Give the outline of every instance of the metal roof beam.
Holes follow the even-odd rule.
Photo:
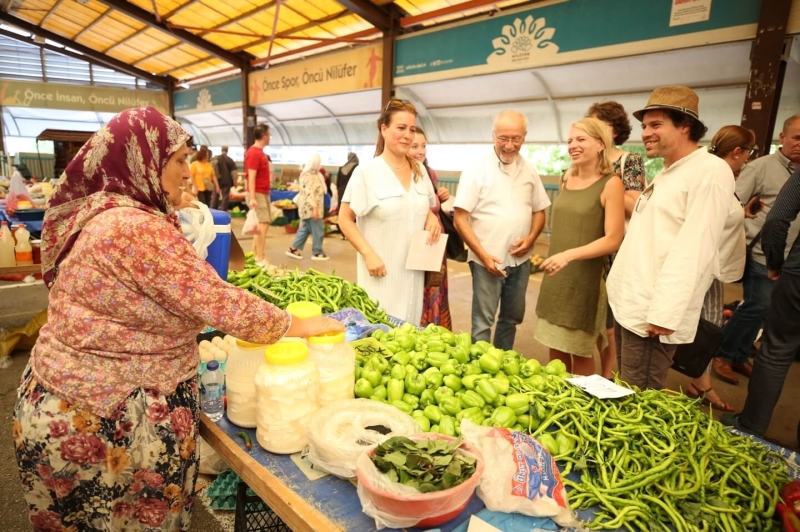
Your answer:
[[[53,6],[45,15],[42,19],[38,25],[43,26],[44,24],[50,17],[60,6],[64,1],[65,0],[57,0]]]
[[[131,66],[124,62],[103,54],[55,33],[3,12],[0,12],[0,22],[4,22],[17,27],[27,32],[42,37],[58,44],[72,49],[82,54],[81,59],[89,62],[93,62],[112,69],[150,82],[165,88],[173,80],[169,77],[158,76]],[[27,43],[40,44],[10,32],[10,36],[15,35],[17,39]],[[54,47],[56,52],[66,55],[68,51]]]
[[[336,0],[339,4],[356,14],[383,32],[389,31],[393,26],[393,22],[392,17],[389,12],[374,4],[369,0]]]
[[[319,19],[310,21],[301,25],[290,28],[277,34],[276,39],[285,38],[295,33],[320,26],[322,24],[334,21],[338,19],[351,14],[347,9]],[[262,37],[255,41],[234,48],[233,51],[240,51],[255,46],[263,44],[269,41],[269,37]]]
[[[250,59],[245,55],[234,53],[213,44],[196,35],[184,30],[180,30],[170,29],[165,20],[161,22],[157,21],[155,15],[139,7],[124,0],[99,0],[104,4],[142,23],[170,34],[178,39],[230,64],[236,66],[241,65],[243,61]]]
[[[91,22],[85,27],[76,34],[73,40],[77,42],[82,36],[92,29],[95,25],[103,20],[109,16],[113,10],[109,8],[92,22]]]

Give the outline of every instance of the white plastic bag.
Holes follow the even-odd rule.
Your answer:
[[[479,426],[464,418],[461,423],[461,436],[477,447],[485,459],[486,467],[477,490],[478,495],[489,510],[509,513],[514,512],[535,517],[549,517],[557,524],[564,527],[579,527],[580,523],[569,507],[566,490],[555,462],[547,450],[532,437],[520,432],[512,432],[507,429]]]
[[[309,460],[316,468],[343,478],[351,478],[356,476],[356,462],[361,453],[368,447],[381,443],[393,436],[408,436],[420,432],[420,427],[414,419],[393,406],[366,399],[353,399],[334,402],[321,408],[314,413],[305,426],[309,444]],[[391,431],[385,434],[374,429],[384,427]]]
[[[434,519],[452,514],[450,518],[455,517],[467,505],[483,475],[489,470],[484,467],[484,459],[477,450],[471,452],[460,447],[458,451],[477,459],[478,465],[472,477],[456,487],[445,490],[426,493],[422,493],[416,489],[391,480],[377,469],[368,454],[375,446],[358,456],[357,463],[358,484],[357,491],[363,512],[374,519],[378,530],[385,528],[409,528],[421,523],[420,527],[427,528],[434,527],[434,523],[422,523],[422,521]],[[412,436],[414,440],[443,436],[436,434],[423,433]],[[455,441],[455,438],[444,436],[449,441]],[[446,520],[435,520],[440,524],[446,522]]]
[[[207,249],[216,237],[216,230],[210,210],[206,205],[198,201],[191,202],[198,208],[185,208],[178,211],[178,215],[184,235],[190,241],[200,257],[205,260],[208,255]]]
[[[210,474],[215,475],[231,469],[230,467],[210,445],[200,436],[198,436],[199,470],[200,474]]]
[[[258,227],[259,221],[255,209],[250,209],[247,213],[245,223],[243,227],[243,235],[258,235]]]

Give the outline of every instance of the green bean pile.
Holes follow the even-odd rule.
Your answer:
[[[781,485],[789,480],[784,457],[749,438],[733,434],[697,407],[698,401],[674,391],[647,390],[618,400],[600,400],[556,377],[549,377],[545,389],[539,389],[523,384],[520,391],[532,394],[532,414],[537,413],[538,427],[531,432],[535,437],[556,430],[561,439],[568,438],[575,443],[555,458],[564,468],[563,477],[573,471],[580,473],[580,483],[564,478],[572,507],[581,509],[600,508],[594,520],[587,525],[590,529],[667,531],[670,524],[676,532],[711,531],[765,531],[777,529],[773,516]]]
[[[291,303],[305,301],[319,304],[324,314],[336,312],[347,307],[359,309],[370,322],[389,324],[387,314],[376,301],[371,300],[364,289],[335,275],[328,275],[309,268],[305,273],[296,270],[273,276],[257,266],[248,265],[245,269],[237,272],[232,271],[228,273],[227,281],[283,309]]]

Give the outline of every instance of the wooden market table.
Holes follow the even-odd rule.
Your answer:
[[[33,265],[22,266],[4,267],[0,267],[0,276],[9,275],[36,274],[42,274],[42,264],[35,264]]]
[[[355,485],[349,481],[330,475],[311,482],[287,455],[277,455],[264,451],[257,443],[254,429],[243,429],[230,423],[225,416],[215,423],[201,413],[200,434],[219,455],[270,508],[295,532],[362,532],[375,530],[374,520],[362,512]],[[452,521],[436,528],[442,532],[449,532],[466,522],[472,514],[484,509],[484,505],[477,496],[473,496],[467,508]],[[246,450],[243,441],[236,434],[241,431],[248,432],[252,441],[252,450]],[[412,531],[421,529],[410,528],[405,530]]]

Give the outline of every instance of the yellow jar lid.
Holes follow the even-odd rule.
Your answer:
[[[322,315],[322,310],[319,304],[309,302],[297,302],[287,305],[286,311],[290,313],[293,316],[303,319],[314,317]]]
[[[305,343],[297,342],[282,342],[268,346],[265,351],[265,359],[268,364],[275,365],[288,365],[301,363],[308,358],[308,348]]]
[[[257,344],[248,342],[240,339],[236,339],[236,343],[239,348],[246,349],[254,349],[263,347],[267,344]]]
[[[322,335],[309,337],[307,342],[314,344],[333,344],[343,342],[345,338],[344,332],[331,332]]]

